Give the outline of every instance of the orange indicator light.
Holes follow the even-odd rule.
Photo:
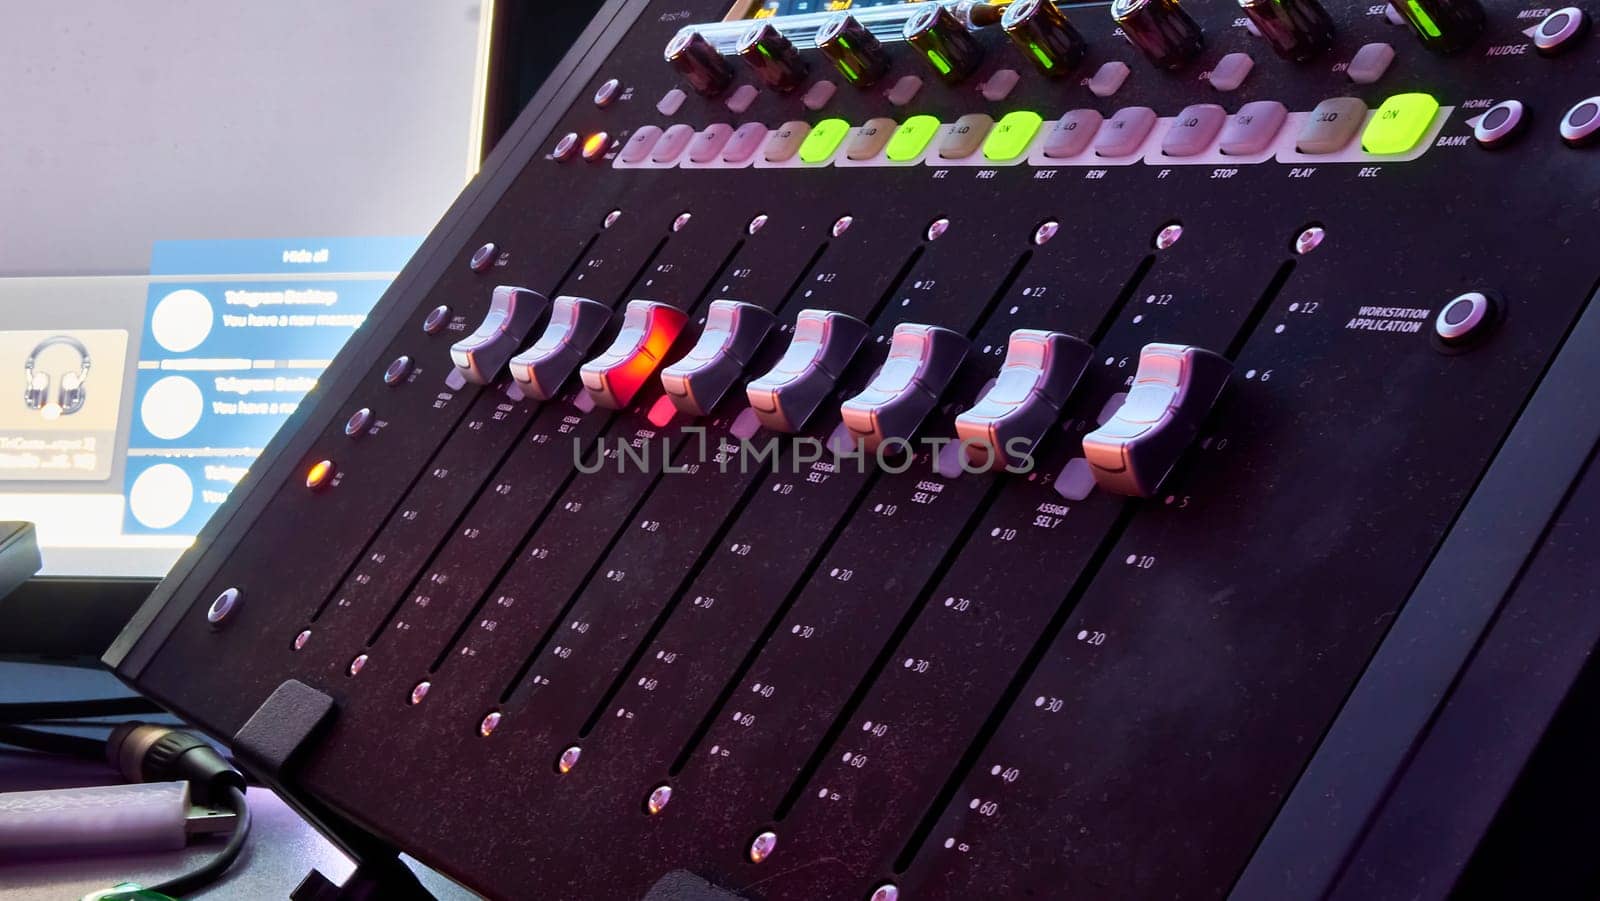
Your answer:
[[[582,147],[583,158],[588,161],[593,161],[599,158],[606,150],[610,142],[609,135],[603,131],[590,134],[584,141]]]
[[[333,461],[325,459],[314,464],[309,470],[306,477],[306,487],[312,490],[317,490],[325,487],[333,476],[335,467]]]

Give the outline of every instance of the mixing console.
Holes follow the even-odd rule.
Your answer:
[[[1450,707],[1512,586],[1595,445],[1600,416],[1583,390],[1600,365],[1600,313],[1585,311],[1600,271],[1589,237],[1600,224],[1600,80],[1586,12],[1491,0],[1407,0],[1395,6],[1292,0],[848,3],[615,0],[603,12],[211,526],[107,656],[124,678],[236,747],[254,769],[356,850],[400,848],[492,897],[980,898],[1433,897],[1449,893],[1488,823],[1451,806],[1514,778],[1539,728],[1504,735],[1468,783],[1417,788],[1412,768],[1431,731]],[[1432,815],[1466,840],[1396,855],[1373,838]]]

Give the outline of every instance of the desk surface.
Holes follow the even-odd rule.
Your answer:
[[[241,856],[224,880],[190,897],[214,899],[248,898],[259,899],[285,898],[310,869],[317,869],[338,883],[352,872],[353,863],[271,792],[254,788],[248,793],[254,822],[251,835]],[[51,860],[17,864],[0,864],[0,896],[9,901],[68,901],[127,879],[149,885],[198,866],[221,847],[221,839],[207,839],[176,852]],[[0,702],[103,697],[129,694],[109,674],[87,670],[0,662]],[[0,750],[0,792],[106,784],[119,781],[108,766]],[[441,876],[408,859],[426,887],[440,899],[468,899],[477,897]]]

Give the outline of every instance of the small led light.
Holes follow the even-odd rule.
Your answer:
[[[306,487],[312,490],[319,490],[327,485],[334,473],[334,463],[330,460],[324,459],[314,464],[307,473],[306,480]]]
[[[577,764],[581,757],[582,751],[580,747],[576,746],[570,746],[562,752],[557,762],[557,769],[560,774],[568,774]]]
[[[603,130],[592,134],[585,138],[582,147],[582,157],[588,161],[593,161],[599,158],[606,150],[610,142],[609,135]]]
[[[665,808],[672,798],[672,788],[668,785],[660,785],[651,792],[646,801],[646,812],[650,815],[657,815]]]

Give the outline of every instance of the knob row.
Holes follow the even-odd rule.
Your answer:
[[[900,36],[940,79],[955,84],[974,74],[983,62],[984,49],[974,33],[996,23],[1020,53],[1040,74],[1054,79],[1070,74],[1085,56],[1087,42],[1053,0],[1015,0],[1002,8],[987,4],[922,3],[903,23]],[[1122,35],[1160,69],[1179,69],[1197,58],[1205,46],[1203,31],[1176,0],[1114,0],[1110,13]],[[1296,62],[1309,61],[1334,43],[1334,22],[1318,0],[1237,0],[1251,27],[1283,58]],[[850,12],[841,12],[824,20],[809,37],[823,56],[853,85],[864,88],[879,81],[891,70],[890,54],[878,37]],[[1398,17],[1410,25],[1426,47],[1446,54],[1470,45],[1485,28],[1485,14],[1478,0],[1403,0],[1393,6]],[[784,93],[797,89],[809,75],[809,64],[778,20],[764,19],[744,32],[733,49],[765,86]],[[673,36],[664,57],[700,93],[715,97],[730,88],[737,76],[722,52],[700,30],[688,29]]]

